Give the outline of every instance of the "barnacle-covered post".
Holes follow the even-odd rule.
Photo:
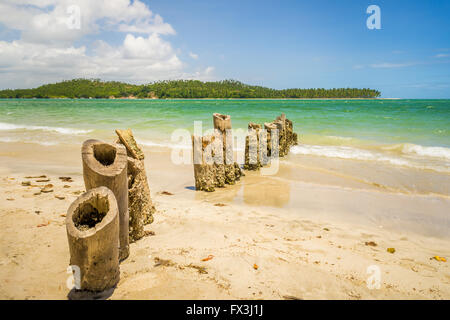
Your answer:
[[[244,170],[257,170],[261,167],[260,154],[260,143],[259,138],[261,127],[262,125],[251,122],[248,125],[248,134],[246,138],[245,153],[245,159]]]
[[[213,113],[213,122],[214,128],[217,132],[217,133],[222,135],[223,139],[223,165],[225,173],[225,184],[235,184],[235,181],[238,181],[243,174],[243,173],[238,163],[233,161],[233,137],[231,131],[232,128],[230,115],[225,115],[217,113]]]
[[[70,266],[79,268],[79,274],[74,274],[79,277],[80,290],[101,291],[114,287],[118,282],[120,277],[119,262],[119,213],[116,199],[112,191],[105,187],[99,187],[90,190],[80,196],[72,203],[67,212],[66,219],[66,228],[68,239],[70,254]]]
[[[212,148],[212,145],[215,139],[215,135],[205,136],[198,136],[192,135],[193,149],[193,156],[194,170],[195,186],[196,190],[211,192],[215,191],[215,186],[217,185],[216,172],[216,168],[214,162],[213,156],[208,148]]]
[[[274,147],[277,146],[278,148],[278,141],[273,140],[278,138],[278,134],[274,134],[274,132],[279,129],[278,128],[276,124],[272,122],[273,123],[264,123],[264,129],[266,130],[267,134],[267,155],[268,157],[272,157],[274,152],[272,152]],[[267,164],[267,160],[263,162],[263,165]]]
[[[277,119],[272,123],[277,127],[278,133],[278,139],[279,155],[280,157],[284,157],[289,151],[289,146],[287,145],[286,136],[286,125],[285,118],[283,119]]]
[[[113,192],[116,198],[119,212],[119,241],[120,245],[119,254],[119,259],[123,260],[127,258],[129,254],[129,223],[128,200],[127,167],[127,154],[126,149],[123,145],[117,144],[111,144],[96,140],[91,139],[84,142],[82,148],[83,173],[86,190],[94,189],[101,186],[105,186]]]
[[[135,140],[131,129],[123,130],[118,129],[115,131],[119,138],[118,142],[124,145],[127,149],[128,161],[127,171],[128,179],[128,188],[129,228],[129,233],[130,241],[136,241],[144,236],[144,225],[153,222],[153,214],[156,210],[152,202],[151,196],[146,173],[144,161],[144,153],[138,145]]]
[[[220,168],[222,166],[225,174],[225,184],[235,184],[236,177],[234,165],[233,158],[232,137],[230,133],[231,127],[231,117],[228,115],[224,115],[217,113],[213,113],[213,122],[214,128],[217,132],[217,134],[222,136],[223,154],[223,163],[216,165]]]
[[[291,146],[299,144],[298,143],[298,139],[297,135],[293,130],[293,123],[291,120],[287,119],[284,113],[282,113],[280,117],[279,115],[273,123],[277,123],[282,126],[283,130],[280,133],[280,156],[283,156],[288,154]]]

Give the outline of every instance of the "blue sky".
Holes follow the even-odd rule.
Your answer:
[[[261,1],[203,1],[166,1],[155,0],[149,2],[153,10],[163,16],[178,32],[172,42],[178,47],[196,52],[204,63],[215,66],[217,74],[224,78],[235,78],[246,82],[278,88],[293,87],[368,87],[380,89],[384,97],[433,98],[450,98],[450,1]],[[381,30],[369,30],[366,26],[367,15],[366,10],[370,4],[377,4],[381,10]]]
[[[0,87],[32,87],[43,83],[78,77],[96,77],[108,80],[118,80],[140,83],[164,79],[188,78],[206,80],[236,79],[248,83],[276,88],[309,87],[368,87],[380,90],[383,97],[414,98],[450,98],[450,1],[358,1],[301,1],[229,0],[225,1],[185,0],[114,0],[102,5],[86,0],[22,0],[18,1],[4,0],[0,7]],[[81,6],[81,30],[64,30],[59,23],[71,2]],[[381,30],[369,30],[365,24],[369,14],[365,12],[369,5],[378,5],[381,10]],[[43,16],[47,16],[45,27],[41,22]]]

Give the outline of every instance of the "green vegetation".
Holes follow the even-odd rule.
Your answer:
[[[313,89],[289,89],[277,90],[269,88],[244,84],[238,81],[228,80],[213,82],[203,82],[195,80],[185,80],[163,81],[142,85],[135,85],[113,81],[103,81],[96,79],[76,79],[52,84],[48,84],[32,89],[0,90],[0,98],[113,98],[120,98],[133,96],[139,98],[158,98],[162,99],[179,98],[281,98],[375,98],[380,96],[380,92],[372,89],[343,88],[325,89],[321,88]]]

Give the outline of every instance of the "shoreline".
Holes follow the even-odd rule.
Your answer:
[[[169,100],[167,101],[173,100],[177,101],[178,100],[269,100],[307,100],[305,101],[314,100],[447,100],[445,99],[420,99],[398,98],[166,98],[162,99],[158,98],[99,98],[0,98],[0,100],[121,100],[151,100],[160,101]]]

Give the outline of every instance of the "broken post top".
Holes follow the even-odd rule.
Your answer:
[[[257,130],[262,128],[262,126],[261,125],[256,123],[250,122],[248,125],[248,129],[252,129]]]
[[[85,141],[82,146],[82,160],[90,169],[104,176],[114,176],[121,173],[126,168],[127,162],[127,155],[125,147],[123,145],[106,143],[99,140],[90,139]]]
[[[135,140],[132,132],[131,129],[123,130],[116,129],[115,131],[119,138],[121,143],[125,146],[129,154],[134,158],[139,160],[143,160],[144,158],[144,154],[140,147],[138,146],[136,141]]]
[[[77,238],[87,238],[94,234],[98,231],[102,229],[114,219],[118,213],[118,208],[116,199],[112,191],[105,187],[99,187],[90,190],[83,194],[72,203],[68,210],[66,218],[66,228],[68,233]]]
[[[220,130],[220,131],[224,131],[227,129],[231,129],[231,119],[230,115],[223,115],[218,113],[214,113],[213,116],[213,120],[214,128]]]
[[[265,129],[269,130],[273,130],[278,128],[277,127],[275,123],[264,123],[264,125]]]

